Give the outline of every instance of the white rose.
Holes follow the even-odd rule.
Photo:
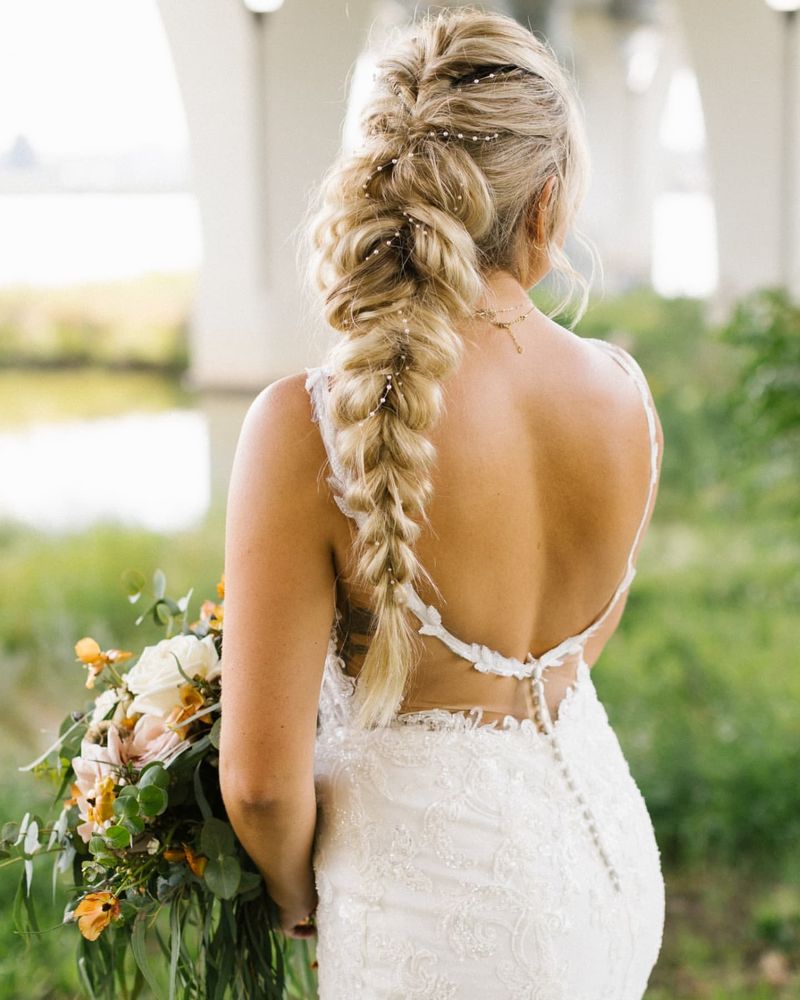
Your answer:
[[[112,687],[104,690],[96,699],[94,710],[91,717],[91,723],[95,724],[106,718],[110,710],[117,704],[119,697],[117,690]]]
[[[128,714],[145,713],[165,718],[179,701],[178,689],[187,682],[178,669],[176,656],[184,673],[191,678],[200,677],[211,681],[220,674],[220,662],[212,636],[207,636],[201,640],[194,636],[181,634],[145,648],[135,665],[127,672],[126,679],[127,687],[135,696],[128,707]]]

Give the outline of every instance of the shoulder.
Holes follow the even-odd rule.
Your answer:
[[[298,372],[277,379],[261,390],[251,403],[246,413],[242,428],[248,439],[261,440],[283,450],[307,449],[309,454],[314,451],[313,409],[310,395],[306,384],[309,377],[306,372]]]
[[[304,371],[279,378],[261,390],[248,407],[241,428],[234,461],[234,477],[240,485],[247,484],[249,495],[277,498],[286,497],[296,503],[305,497],[310,504],[317,495],[317,475],[325,453],[314,419],[312,402],[306,383],[310,376]]]
[[[641,496],[645,497],[642,520],[645,529],[654,510],[659,485],[664,446],[663,430],[646,375],[633,355],[619,345],[604,341],[584,338],[583,348],[594,353],[593,393],[605,431],[605,441],[597,444],[598,451],[604,454],[611,476],[622,490],[622,507],[632,506],[638,517]],[[642,539],[641,535],[635,543],[634,559]]]
[[[663,450],[663,432],[647,378],[635,358],[618,344],[582,336],[550,321],[544,329],[547,349],[546,365],[536,381],[546,410],[558,414],[558,443],[577,479],[585,475],[600,488],[601,482],[611,492],[638,494],[637,483],[648,480],[655,454],[658,474]]]
[[[653,440],[658,446],[659,460],[663,449],[663,431],[648,379],[636,358],[619,344],[594,338],[575,336],[578,350],[584,358],[586,384],[590,399],[602,410],[610,424],[618,430],[629,428],[635,432],[645,420],[648,430],[646,437],[648,454]]]

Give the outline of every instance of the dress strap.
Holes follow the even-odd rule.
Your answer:
[[[595,622],[580,634],[587,638],[599,628],[608,616],[622,594],[630,584],[636,573],[634,557],[647,520],[653,495],[659,478],[660,457],[656,426],[656,416],[646,377],[637,361],[622,346],[594,338],[584,338],[597,344],[614,358],[628,373],[633,379],[640,393],[647,421],[650,446],[650,471],[647,496],[638,527],[628,554],[625,573],[610,602]]]

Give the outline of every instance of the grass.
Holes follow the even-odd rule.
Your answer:
[[[44,289],[21,285],[0,288],[0,366],[55,366],[96,364],[104,367],[159,369],[180,373],[187,365],[186,319],[197,277],[192,272],[169,274],[154,273],[131,279]]]

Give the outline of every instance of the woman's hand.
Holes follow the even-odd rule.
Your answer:
[[[279,907],[279,926],[285,935],[292,938],[305,939],[316,936],[316,927],[314,921],[317,903],[316,891],[309,905],[308,901],[289,907]]]
[[[316,907],[310,911],[305,908],[298,910],[286,910],[282,909],[278,911],[281,929],[287,937],[300,938],[316,937],[317,929],[314,919],[316,912]]]

